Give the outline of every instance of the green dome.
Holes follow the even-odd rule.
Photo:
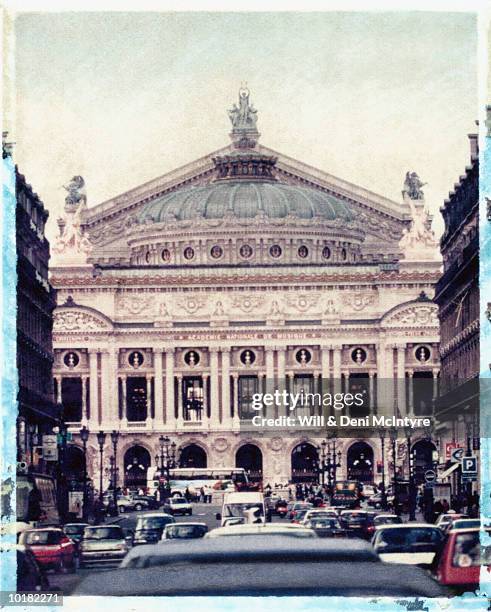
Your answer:
[[[331,195],[314,189],[289,185],[276,182],[265,182],[250,180],[227,180],[206,185],[179,190],[152,201],[145,206],[137,217],[137,223],[154,222],[162,222],[173,219],[182,220],[190,220],[199,218],[220,219],[230,215],[243,219],[251,219],[261,213],[270,218],[284,218],[290,215],[303,219],[319,217],[329,220],[339,219],[348,222],[353,220],[354,216],[346,202]]]

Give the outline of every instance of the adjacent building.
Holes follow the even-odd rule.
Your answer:
[[[53,348],[52,344],[53,312],[56,306],[56,293],[48,280],[48,267],[50,256],[50,245],[45,236],[45,229],[48,213],[39,197],[16,167],[16,200],[17,290],[17,361],[19,381],[17,433],[18,459],[27,463],[38,471],[48,471],[48,464],[42,459],[41,447],[43,434],[51,434],[53,427],[59,425],[60,411],[54,400],[53,387]]]
[[[479,332],[480,322],[479,271],[479,233],[478,229],[479,189],[479,169],[478,134],[470,134],[469,138],[471,151],[470,162],[441,209],[445,225],[445,229],[440,244],[444,268],[442,277],[438,281],[434,300],[438,304],[441,335],[440,353],[441,357],[441,386],[440,397],[436,405],[437,432],[443,452],[441,456],[444,479],[452,483],[452,492],[456,494],[463,491],[478,490],[477,474],[463,483],[461,463],[452,454],[457,447],[463,449],[463,455],[479,457],[479,387],[480,353]]]

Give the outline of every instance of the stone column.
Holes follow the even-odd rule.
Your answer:
[[[208,420],[207,414],[208,408],[208,397],[209,379],[209,375],[205,372],[202,377],[203,383],[203,408],[201,418],[201,423],[206,423]]]
[[[333,392],[337,393],[341,392],[341,378],[342,374],[341,370],[342,354],[342,347],[338,346],[333,348]]]
[[[174,429],[176,424],[175,413],[174,376],[174,348],[166,348],[165,351],[166,356],[165,361],[166,361],[165,366],[165,406],[164,419],[166,426]]]
[[[232,420],[230,402],[230,348],[222,348],[222,427],[229,430],[232,426]]]
[[[183,425],[184,418],[183,407],[183,378],[182,374],[178,374],[176,378],[177,378],[177,419],[175,422],[176,429],[182,429]]]
[[[329,390],[330,367],[329,360],[329,346],[321,346],[321,369],[322,391],[323,393],[327,393]]]
[[[369,371],[369,412],[370,414],[374,414],[376,406],[375,403],[375,392],[374,377],[374,373],[373,371]]]
[[[233,380],[233,412],[234,414],[233,419],[234,425],[234,429],[240,427],[239,403],[239,396],[238,398],[239,390],[239,384],[238,386],[239,374],[235,372],[232,374]]]
[[[267,392],[271,392],[274,387],[274,349],[270,348],[266,348],[265,353],[266,377],[266,384]]]
[[[377,413],[381,415],[392,416],[394,403],[393,392],[393,368],[391,352],[393,350],[388,348],[385,342],[380,342],[376,347],[377,377]]]
[[[56,402],[60,404],[62,403],[62,376],[56,376],[57,384],[57,393]]]
[[[282,347],[277,349],[278,351],[277,356],[278,354],[277,370],[278,368],[278,383],[277,383],[279,391],[281,392],[286,389],[285,370],[285,349],[286,348]],[[289,412],[288,405],[280,412],[288,417]]]
[[[408,370],[408,384],[409,388],[408,401],[409,403],[407,408],[407,412],[409,416],[414,416],[414,387],[413,389],[414,381],[413,377],[415,372],[412,370]]]
[[[151,375],[147,373],[146,378],[146,403],[147,407],[146,426],[147,429],[153,429],[153,421],[151,413],[152,395]]]
[[[210,350],[210,416],[209,428],[215,429],[219,427],[219,395],[218,372],[218,348],[212,347]]]
[[[397,392],[398,401],[397,403],[400,416],[406,416],[406,383],[405,360],[406,344],[396,344],[397,352]]]
[[[314,371],[313,376],[313,393],[315,394],[319,393],[320,395],[322,392],[320,386],[321,373],[318,371]],[[314,402],[311,408],[311,414],[316,414],[321,415],[323,407],[322,402],[318,404]]]
[[[89,353],[90,388],[89,390],[90,396],[90,412],[89,429],[94,430],[99,429],[98,416],[99,411],[98,392],[98,380],[97,357],[98,351],[90,348]]]
[[[82,426],[86,426],[88,422],[87,409],[87,388],[88,378],[85,374],[82,378],[82,420],[81,422]],[[61,386],[58,387],[61,388]]]
[[[432,370],[433,378],[433,400],[435,400],[438,396],[438,381],[439,369],[434,369]]]
[[[101,429],[111,429],[113,422],[113,412],[112,408],[111,385],[110,358],[109,351],[103,350],[101,353],[101,404],[102,402],[101,411]]]
[[[154,424],[157,429],[162,429],[164,426],[163,392],[163,372],[162,349],[158,348],[153,350],[154,368],[154,399],[155,415]]]
[[[109,350],[109,395],[110,393],[109,401],[111,405],[111,420],[113,427],[117,429],[120,427],[119,410],[119,395],[118,386],[119,364],[119,347],[111,346]]]
[[[121,383],[122,403],[121,401],[122,407],[122,417],[121,421],[122,427],[127,428],[128,424],[127,415],[127,377],[124,373],[121,377]]]

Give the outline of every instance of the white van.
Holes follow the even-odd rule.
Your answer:
[[[217,513],[216,518],[221,521],[221,527],[225,526],[239,524],[263,524],[271,520],[270,513],[266,508],[263,494],[258,492],[235,492],[231,493],[226,493],[223,500],[222,513]]]

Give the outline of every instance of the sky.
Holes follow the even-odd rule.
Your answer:
[[[230,127],[226,111],[236,101],[240,84],[247,81],[258,116],[261,144],[389,198],[399,200],[406,170],[416,171],[425,182],[426,201],[434,215],[437,234],[443,228],[438,210],[470,160],[467,134],[477,130],[474,120],[478,118],[476,17],[473,13],[377,12],[192,13],[139,12],[127,13],[25,13],[15,19],[15,112],[10,127],[17,165],[51,212],[47,236],[52,240],[57,231],[56,220],[63,212],[65,192],[62,187],[75,174],[85,177],[89,208],[228,144]]]

